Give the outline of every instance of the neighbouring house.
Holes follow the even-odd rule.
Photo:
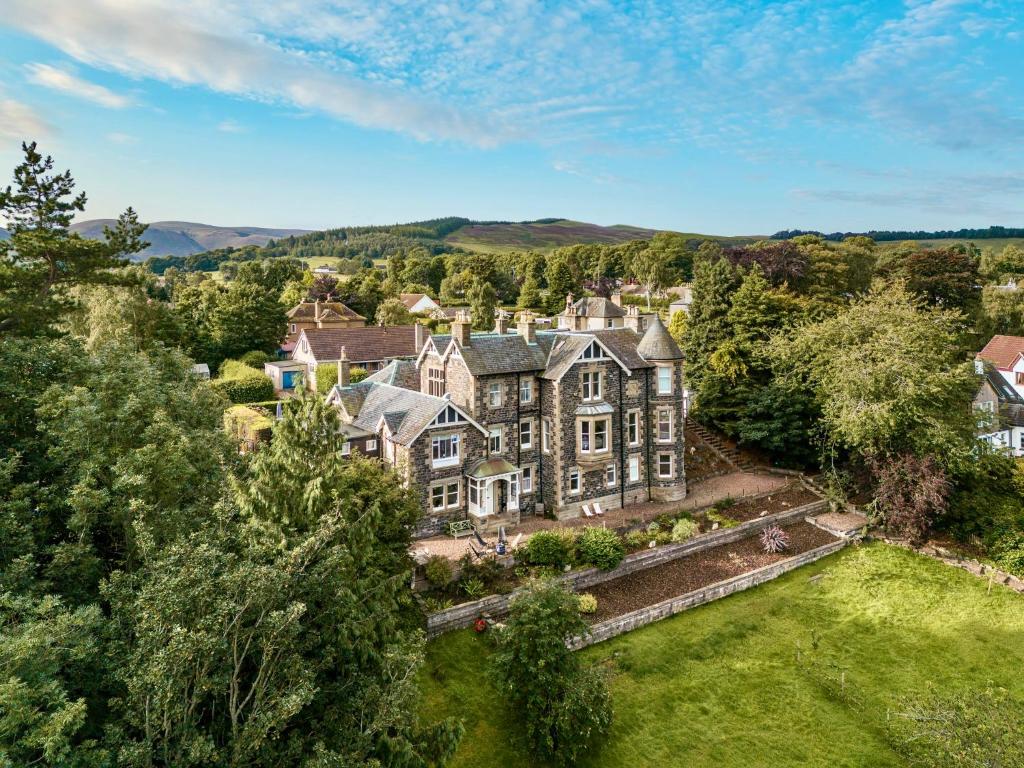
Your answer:
[[[317,301],[304,301],[289,310],[286,316],[288,325],[284,342],[281,347],[287,352],[292,352],[302,330],[319,328],[324,329],[350,328],[366,326],[366,319],[340,301]]]
[[[689,315],[692,302],[692,291],[690,286],[676,286],[667,290],[672,293],[677,297],[669,304],[669,319],[676,311],[681,311]]]
[[[610,299],[599,297],[585,297],[574,301],[572,294],[567,295],[565,309],[556,316],[558,329],[577,331],[622,328],[630,328],[639,333],[644,332],[653,315],[640,313],[639,308],[634,305],[623,307],[621,294],[615,292]]]
[[[685,497],[683,374],[683,355],[657,316],[642,335],[632,328],[538,331],[531,313],[522,313],[512,333],[504,316],[499,316],[493,333],[472,333],[469,313],[461,312],[452,324],[451,335],[429,337],[415,363],[419,376],[416,391],[398,385],[406,361],[356,384],[348,384],[347,365],[339,364],[338,383],[327,396],[348,426],[378,435],[382,459],[396,467],[419,493],[426,514],[417,534],[426,535],[442,531],[448,521],[469,518],[481,530],[520,523],[522,515],[551,514],[561,519],[577,517],[597,501],[605,511],[648,500],[671,501]]]
[[[320,365],[340,362],[343,351],[348,364],[373,372],[380,370],[395,360],[417,357],[429,337],[429,330],[420,324],[405,326],[372,326],[341,328],[312,328],[301,331],[292,354],[292,361],[303,364],[303,378],[308,388],[314,392],[317,388],[317,369]]]
[[[264,364],[264,373],[273,380],[275,391],[281,391],[293,390],[301,386],[305,378],[306,366],[305,362],[288,359],[268,362]]]
[[[1015,456],[1024,456],[1024,337],[1010,336],[995,336],[975,358],[975,370],[980,380],[979,388],[971,407],[978,418],[978,437],[996,448],[1003,449]]]
[[[313,274],[324,275],[333,275],[338,273],[338,269],[330,265],[325,264],[317,267],[312,270]]]
[[[399,298],[403,305],[413,314],[428,314],[441,308],[439,304],[427,295],[422,293],[401,293]]]

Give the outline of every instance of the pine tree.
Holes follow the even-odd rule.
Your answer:
[[[687,377],[691,390],[699,390],[710,357],[719,344],[728,338],[730,334],[728,319],[730,296],[734,287],[734,276],[733,269],[728,262],[719,256],[705,252],[698,255],[695,267],[695,277],[693,285],[693,296],[684,344],[684,351],[687,361]]]

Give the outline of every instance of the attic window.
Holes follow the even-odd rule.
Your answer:
[[[581,359],[607,359],[601,346],[595,341],[594,341],[584,350],[581,356]]]
[[[447,406],[444,410],[439,413],[435,419],[434,423],[439,425],[455,423],[460,421],[461,419],[457,411],[451,406]]]

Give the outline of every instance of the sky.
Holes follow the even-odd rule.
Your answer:
[[[951,229],[992,225],[1024,226],[1024,0],[796,0],[765,2],[724,0],[535,2],[528,0],[222,0],[0,0],[0,184],[20,159],[20,141],[33,140],[73,175],[90,198],[84,218],[112,218],[131,204],[145,221],[184,220],[211,224],[311,228],[393,223],[456,215],[485,221],[556,217],[714,234],[769,234],[779,230]]]

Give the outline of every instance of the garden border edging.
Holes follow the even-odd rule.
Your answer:
[[[716,583],[711,585],[593,625],[587,635],[574,638],[567,643],[572,650],[577,650],[615,637],[684,611],[773,580],[784,574],[841,550],[855,540],[850,538],[840,538],[832,542],[795,556]]]
[[[605,571],[593,567],[557,576],[574,592],[689,555],[746,538],[770,524],[781,524],[803,519],[826,508],[827,502],[820,500],[802,506],[743,522],[736,526],[703,534],[688,541],[639,551],[625,557],[617,568]],[[426,623],[427,637],[431,638],[448,631],[469,627],[483,614],[498,615],[506,613],[512,600],[520,592],[520,588],[507,594],[491,595],[475,601],[465,603],[427,615]]]

